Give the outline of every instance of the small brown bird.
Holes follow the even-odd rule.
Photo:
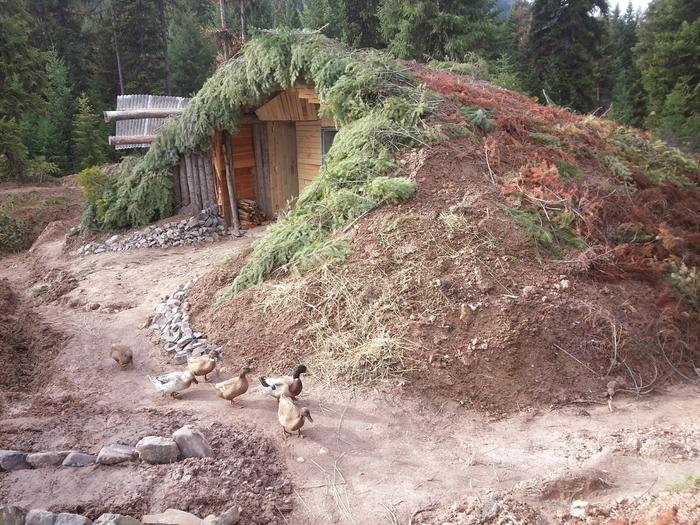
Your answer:
[[[278,414],[278,418],[279,422],[283,428],[285,439],[295,431],[297,431],[299,437],[303,437],[301,433],[301,429],[306,419],[313,422],[309,409],[305,407],[301,408],[297,407],[289,396],[283,395],[279,397]]]
[[[231,406],[235,406],[235,398],[240,396],[247,392],[249,384],[246,375],[252,371],[248,366],[242,368],[238,376],[232,378],[219,383],[209,384],[216,390],[219,397],[230,401]]]
[[[218,363],[222,361],[220,350],[214,350],[207,354],[195,357],[190,357],[188,360],[188,369],[196,376],[204,376],[204,381],[209,381],[207,374],[211,373]]]
[[[119,364],[122,369],[127,367],[129,364],[133,363],[133,355],[131,349],[127,345],[119,344],[112,344],[111,349],[110,356]]]

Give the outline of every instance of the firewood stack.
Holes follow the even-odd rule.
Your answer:
[[[266,217],[262,210],[257,205],[256,201],[247,199],[240,199],[238,202],[238,213],[242,228],[247,228],[259,225],[265,221]]]

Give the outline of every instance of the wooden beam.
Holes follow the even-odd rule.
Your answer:
[[[183,112],[184,108],[146,108],[142,109],[133,109],[109,111],[105,111],[103,112],[105,123],[127,120],[153,118],[166,118]]]
[[[108,140],[109,145],[119,145],[142,144],[149,144],[155,141],[158,135],[142,135],[140,136],[110,136]]]
[[[234,229],[234,234],[240,237],[240,220],[238,215],[237,200],[235,190],[235,176],[233,163],[231,138],[228,132],[225,131],[222,133],[224,144],[226,175],[226,179],[228,190],[229,202],[231,213],[231,218]]]

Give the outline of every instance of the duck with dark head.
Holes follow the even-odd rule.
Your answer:
[[[282,396],[287,396],[294,399],[299,396],[302,390],[303,386],[301,379],[301,374],[307,372],[306,365],[300,364],[293,369],[291,376],[268,377],[270,378],[260,377],[259,379],[265,393],[278,399]]]

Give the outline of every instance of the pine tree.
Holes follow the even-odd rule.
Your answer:
[[[296,28],[301,27],[299,12],[296,0],[278,0],[273,3],[271,14],[273,27],[285,27]]]
[[[10,177],[22,179],[24,174],[27,150],[20,137],[21,132],[20,119],[25,113],[36,111],[41,108],[42,101],[40,95],[42,91],[43,77],[42,65],[44,60],[42,53],[31,44],[30,35],[29,17],[24,7],[24,3],[19,0],[5,0],[2,4],[3,13],[0,17],[0,177]]]
[[[668,138],[677,138],[692,148],[700,148],[700,59],[700,2],[683,0],[652,0],[639,28],[639,41],[634,50],[638,58],[637,62],[647,94],[650,113],[646,125],[661,132]]]
[[[335,39],[348,41],[344,37],[344,33],[347,37],[347,29],[348,25],[347,14],[345,7],[345,0],[306,0],[300,15],[302,25],[306,28],[311,29],[319,29],[323,28],[323,33],[328,36]]]
[[[571,0],[565,3],[558,0],[535,0],[532,9],[532,21],[527,45],[526,86],[530,93],[542,96],[543,89],[549,98],[558,104],[580,111],[589,111],[595,108],[597,93],[594,66],[595,61],[600,57],[599,47],[603,39],[604,22],[596,15],[596,10],[603,14],[607,13],[607,0]]]
[[[646,116],[646,99],[640,72],[635,62],[633,50],[637,42],[638,19],[630,2],[623,18],[617,8],[611,22],[614,63],[614,84],[611,117],[621,123],[629,126],[642,127]]]
[[[163,56],[164,45],[157,6],[154,1],[138,0],[112,0],[112,6],[114,21],[114,34],[118,41],[120,55],[126,93],[166,94],[166,71]]]
[[[46,85],[44,91],[44,97],[47,111],[39,117],[36,122],[38,134],[37,143],[29,148],[33,156],[43,156],[47,160],[57,165],[62,174],[67,174],[72,167],[71,158],[71,133],[74,101],[68,76],[68,70],[62,59],[59,58],[55,51],[50,51],[48,55],[46,66]]]
[[[488,0],[475,0],[468,2],[449,0],[438,2],[434,0],[383,0],[378,11],[381,30],[390,50],[398,57],[419,59],[434,58],[442,60],[462,60],[467,53],[475,52],[488,56],[493,56],[498,53],[498,32],[496,22],[497,12],[491,10],[492,2]]]
[[[201,23],[196,13],[188,9],[174,16],[169,28],[170,52],[170,59],[173,87],[173,94],[180,96],[189,96],[198,91],[204,82],[212,73],[214,69],[216,54],[215,48],[211,40],[206,37]]]
[[[87,96],[83,93],[78,99],[78,105],[77,112],[74,119],[73,142],[74,157],[76,165],[76,170],[81,170],[91,166],[101,164],[106,161],[105,145],[105,138],[103,133],[100,128],[100,121],[98,116],[93,109]]]

